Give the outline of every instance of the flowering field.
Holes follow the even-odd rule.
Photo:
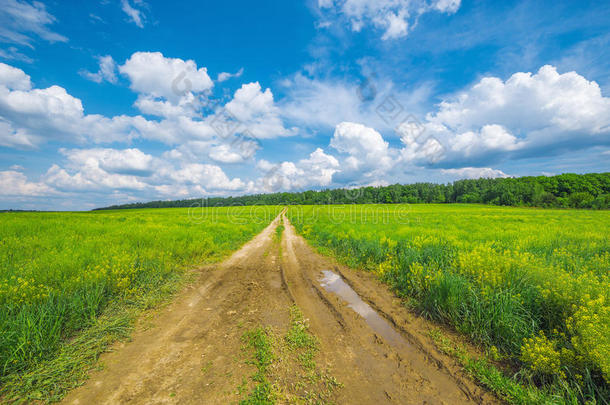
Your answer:
[[[608,403],[610,376],[610,211],[555,210],[469,205],[344,205],[340,206],[291,206],[288,216],[300,232],[316,246],[335,255],[346,264],[374,272],[400,295],[425,316],[451,325],[487,350],[494,359],[500,359],[515,372],[514,378],[524,384],[561,394],[561,400],[586,402]]]
[[[220,260],[262,230],[279,211],[278,207],[207,208],[204,213],[180,209],[135,210],[73,213],[0,213],[0,386],[11,377],[12,384],[26,384],[18,376],[57,356],[67,338],[71,341],[94,323],[111,303],[121,311],[122,304],[159,302],[148,298],[158,296],[182,278],[185,269]]]

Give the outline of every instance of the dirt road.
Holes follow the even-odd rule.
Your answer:
[[[461,374],[450,360],[435,351],[426,336],[429,325],[410,314],[388,290],[368,274],[344,268],[314,252],[294,230],[284,215],[279,215],[266,229],[220,265],[202,269],[198,280],[167,307],[160,310],[148,321],[140,323],[131,341],[119,345],[101,358],[102,371],[93,371],[86,384],[70,393],[63,401],[68,404],[113,404],[122,403],[145,404],[215,404],[236,403],[248,396],[256,369],[242,336],[250,330],[263,327],[272,342],[273,360],[267,372],[278,403],[328,402],[342,404],[433,404],[488,403],[493,399]],[[298,308],[308,322],[308,331],[318,342],[313,360],[308,364],[302,354],[295,355],[287,345],[287,335],[295,325],[291,308]],[[282,223],[285,228],[280,240],[276,227]],[[348,305],[350,298],[363,299],[359,303]]]

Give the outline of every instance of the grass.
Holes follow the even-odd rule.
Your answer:
[[[81,383],[87,371],[111,342],[127,335],[134,320],[139,313],[167,299],[186,279],[188,268],[219,261],[262,230],[279,211],[279,207],[268,207],[250,212],[242,207],[230,208],[207,208],[197,215],[187,209],[169,209],[63,213],[0,213],[0,329],[3,335],[0,344],[0,394],[3,398],[26,402],[36,399],[51,401],[60,399],[67,390]]]
[[[275,232],[275,237],[277,241],[280,241],[281,239],[282,234],[284,230],[284,225],[282,224],[280,224],[276,227]]]
[[[275,403],[275,393],[272,385],[267,376],[269,366],[272,364],[274,357],[272,350],[271,340],[268,333],[265,329],[259,327],[244,334],[242,338],[248,347],[254,350],[252,359],[248,362],[256,367],[256,371],[251,378],[255,384],[253,388],[244,400],[240,401],[241,405],[256,404],[271,404]]]
[[[306,370],[313,371],[316,366],[314,358],[319,349],[317,339],[313,335],[309,333],[309,326],[298,307],[295,305],[290,308],[291,318],[291,326],[285,338],[289,349],[298,353],[299,364]]]
[[[534,386],[521,384],[503,373],[486,358],[475,358],[468,353],[465,348],[455,343],[444,335],[439,329],[435,329],[430,332],[430,336],[441,351],[457,359],[461,365],[467,372],[484,386],[499,397],[509,403],[524,405],[529,404],[559,404],[564,403],[564,398],[560,396],[550,394],[541,390]]]
[[[255,367],[254,371],[249,380],[245,379],[238,388],[238,392],[243,398],[239,404],[264,404],[287,403],[330,404],[333,392],[343,386],[329,372],[320,370],[316,363],[315,358],[319,351],[318,339],[309,330],[308,323],[297,306],[293,305],[290,309],[290,325],[288,330],[283,334],[269,328],[258,327],[245,332],[241,339],[245,342],[244,348],[251,352],[246,362]]]
[[[501,354],[510,368],[519,372],[510,377],[515,383],[558,392],[565,402],[608,404],[610,396],[610,241],[610,211],[550,210],[472,205],[398,205],[357,205],[314,207],[289,207],[288,216],[302,234],[322,251],[336,256],[346,264],[373,272],[422,315],[439,322],[451,325],[478,345]],[[491,381],[493,375],[479,372],[478,377]]]

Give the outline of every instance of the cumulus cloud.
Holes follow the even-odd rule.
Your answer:
[[[225,163],[240,163],[244,162],[253,156],[260,147],[258,143],[252,140],[246,138],[242,139],[235,138],[235,143],[213,145],[209,150],[209,157],[216,162]]]
[[[610,144],[610,98],[603,96],[597,83],[589,81],[575,72],[559,74],[554,66],[542,66],[536,73],[515,73],[505,81],[495,77],[486,77],[454,98],[440,103],[438,111],[428,114],[425,125],[427,134],[437,139],[447,148],[444,160],[447,164],[483,164],[504,159],[513,159],[534,155],[551,155],[567,150],[581,149],[592,146]]]
[[[60,149],[60,152],[66,156],[73,167],[96,166],[108,173],[126,175],[133,175],[142,177],[146,177],[151,175],[158,164],[152,156],[144,153],[138,149],[132,148],[121,150],[106,148],[96,148],[92,149],[75,149],[71,150],[65,149]]]
[[[56,18],[47,11],[45,5],[40,2],[34,2],[31,4],[25,1],[15,0],[0,0],[0,41],[5,42],[14,43],[20,45],[24,45],[32,48],[33,36],[37,37],[49,42],[67,42],[66,37],[51,30],[49,26],[56,22]]]
[[[11,196],[43,196],[52,194],[56,194],[56,191],[44,183],[38,182],[30,182],[24,174],[20,172],[12,170],[7,171],[0,171],[0,184],[2,187],[2,194],[4,197]]]
[[[22,70],[0,62],[0,86],[3,86],[11,90],[29,90],[31,86],[30,76],[26,75]]]
[[[257,190],[264,192],[274,192],[282,190],[301,190],[310,187],[329,186],[332,181],[333,174],[339,171],[339,161],[334,157],[325,153],[322,149],[318,148],[307,157],[296,162],[285,161],[280,163],[274,164],[264,160],[258,161],[257,168],[264,174],[257,182]]]
[[[149,198],[169,197],[194,197],[203,196],[211,192],[221,194],[245,189],[249,185],[238,178],[230,179],[219,166],[209,164],[172,162],[170,159],[152,156],[136,148],[123,149],[101,148],[92,149],[62,149],[61,153],[67,158],[64,167],[56,164],[52,165],[43,177],[43,181],[46,186],[66,192],[117,190],[145,195]]]
[[[195,61],[165,57],[161,52],[135,52],[119,69],[120,73],[127,77],[130,82],[130,88],[139,95],[134,105],[143,113],[166,118],[182,119],[186,117],[194,117],[200,115],[200,111],[206,103],[207,96],[213,87],[213,82],[209,76],[205,67],[198,67]]]
[[[259,161],[257,166],[264,174],[258,187],[267,192],[286,190],[301,190],[306,188],[332,186],[337,187],[354,186],[376,186],[399,182],[413,181],[412,172],[423,169],[427,162],[414,162],[409,153],[413,152],[410,145],[403,141],[403,145],[399,148],[389,146],[381,134],[372,128],[354,122],[343,122],[337,125],[329,144],[330,148],[339,153],[335,156],[324,152],[321,148],[317,148],[308,158],[295,162],[286,161],[274,164],[264,160]],[[483,178],[509,177],[500,170],[487,167],[460,167],[448,169],[428,169],[427,176],[440,180],[468,178]]]
[[[0,112],[1,122],[0,143],[7,145],[35,145],[41,143],[44,136],[64,140],[81,136],[81,134],[75,134],[70,131],[78,121],[83,119],[83,109],[80,100],[71,96],[62,88],[58,86],[52,86],[46,89],[14,90],[4,86],[0,86]]]
[[[0,63],[0,145],[19,148],[35,148],[47,141],[52,140],[76,143],[82,143],[88,140],[95,142],[127,141],[140,135],[140,131],[154,132],[152,127],[158,126],[157,123],[149,122],[140,116],[133,117],[117,116],[110,118],[95,114],[85,115],[81,100],[72,96],[62,87],[55,85],[43,89],[33,88],[29,77],[23,71]]]
[[[84,70],[79,71],[79,74],[89,80],[99,83],[106,81],[110,83],[117,83],[116,68],[116,64],[114,60],[109,54],[105,56],[98,56],[99,70],[96,72],[91,72]]]
[[[357,123],[347,122],[342,122],[336,126],[335,131],[330,142],[330,146],[339,152],[348,156],[345,160],[344,167],[353,175],[362,176],[368,178],[373,177],[382,173],[389,169],[392,165],[392,161],[391,152],[387,142],[383,138],[380,133],[372,128]]]
[[[280,136],[290,136],[295,134],[296,129],[286,129],[280,116],[280,109],[275,105],[273,95],[269,87],[263,91],[258,82],[254,82],[243,85],[236,91],[232,100],[225,105],[225,109],[234,116],[247,133],[258,139],[265,139],[274,138]]]
[[[323,18],[327,19],[332,16],[339,22],[346,18],[352,31],[358,32],[368,25],[383,31],[382,40],[388,40],[406,37],[411,29],[416,25],[419,16],[430,11],[435,11],[450,14],[456,13],[460,6],[461,0],[439,0],[428,2],[420,0],[319,0],[318,4],[322,13]]]
[[[41,89],[33,87],[29,76],[19,69],[0,63],[0,145],[24,149],[36,148],[51,140],[79,144],[91,143],[129,142],[135,139],[146,139],[177,146],[174,152],[190,162],[198,162],[205,158],[224,163],[237,163],[250,159],[259,148],[258,139],[267,139],[282,136],[294,135],[297,131],[285,127],[270,89],[263,90],[258,82],[245,84],[235,92],[233,99],[225,104],[216,104],[215,109],[206,115],[203,111],[203,100],[213,85],[204,67],[197,67],[194,61],[166,58],[160,53],[138,53],[133,54],[119,69],[130,81],[130,87],[139,94],[135,104],[143,113],[158,116],[160,120],[147,119],[140,115],[107,117],[99,114],[86,114],[81,100],[71,95],[62,87],[56,85]],[[103,68],[97,73],[109,80],[113,80],[109,69]],[[233,130],[227,133],[220,131],[228,126]]]
[[[198,68],[196,62],[192,60],[184,60],[177,58],[169,58],[158,52],[136,52],[119,68],[120,72],[128,77],[131,89],[138,93],[156,98],[163,98],[173,102],[178,102],[186,93],[201,93],[211,89],[213,85],[205,67]]]

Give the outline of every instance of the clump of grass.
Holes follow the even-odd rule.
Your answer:
[[[247,347],[254,350],[253,356],[249,363],[256,367],[256,372],[251,378],[255,383],[255,385],[246,398],[240,401],[241,405],[254,404],[271,404],[275,403],[275,394],[272,385],[267,376],[269,366],[273,363],[274,356],[271,341],[268,332],[264,329],[260,327],[247,332],[241,337]]]
[[[247,363],[256,366],[256,371],[249,379],[255,384],[248,389],[248,380],[244,380],[238,388],[238,394],[245,397],[239,404],[307,403],[316,404],[322,404],[331,403],[330,399],[334,390],[343,385],[327,372],[319,371],[314,358],[319,353],[319,344],[317,339],[309,330],[308,324],[298,307],[295,305],[290,308],[291,325],[281,340],[271,329],[258,327],[247,332],[242,337],[245,347],[253,351]],[[295,380],[289,384],[285,383],[287,374]]]
[[[276,227],[275,232],[275,236],[277,241],[280,241],[281,239],[282,234],[284,230],[284,225],[282,224],[280,224]]]
[[[316,366],[314,358],[318,351],[318,342],[314,335],[309,333],[309,326],[307,321],[303,316],[299,308],[295,304],[290,308],[291,320],[291,326],[285,338],[285,339],[290,350],[298,351],[298,356],[299,362],[303,368],[310,371],[314,370]]]

